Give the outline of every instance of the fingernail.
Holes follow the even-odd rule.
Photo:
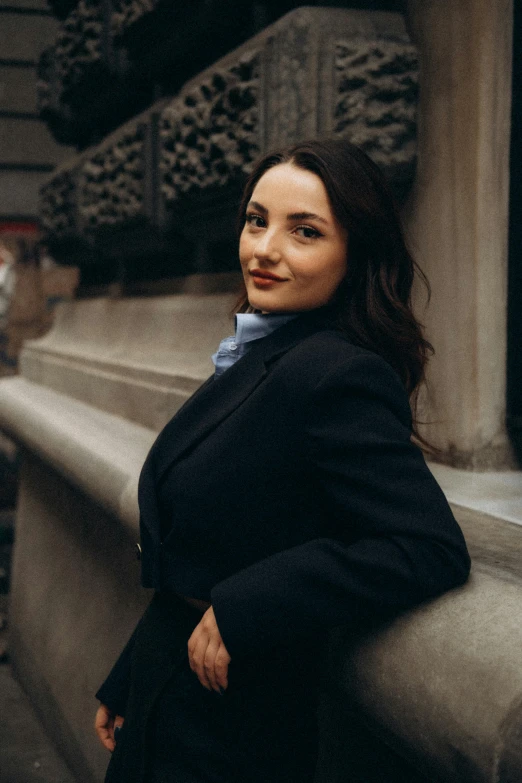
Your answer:
[[[115,740],[117,739],[118,735],[121,730],[121,726],[115,726],[114,729],[114,736]]]

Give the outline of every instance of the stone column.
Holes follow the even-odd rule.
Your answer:
[[[431,388],[427,417],[432,423],[424,432],[444,453],[444,460],[458,467],[479,469],[513,467],[505,424],[506,366],[507,258],[512,34],[513,13],[512,0],[408,0],[411,33],[419,49],[421,74],[418,144],[418,171],[406,218],[415,254],[428,276],[432,286],[432,301],[424,320],[437,352],[431,364],[429,378]]]

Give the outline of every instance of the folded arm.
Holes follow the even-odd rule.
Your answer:
[[[471,566],[462,533],[420,450],[411,441],[411,422],[407,397],[398,377],[383,359],[371,354],[361,354],[339,365],[319,382],[312,395],[304,428],[303,449],[317,479],[317,491],[321,493],[337,534],[321,537],[273,555],[218,583],[212,591],[212,602],[218,626],[230,656],[246,655],[342,624],[357,626],[380,617],[389,617],[466,581]]]

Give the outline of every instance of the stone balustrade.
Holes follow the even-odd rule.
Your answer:
[[[113,133],[98,146],[90,148],[58,169],[42,190],[41,214],[44,227],[51,236],[88,235],[95,241],[98,228],[109,225],[120,228],[139,218],[160,228],[182,230],[174,212],[185,196],[216,192],[228,185],[241,182],[261,152],[308,137],[331,135],[346,138],[359,145],[385,169],[398,190],[404,194],[412,180],[415,164],[415,115],[418,75],[417,54],[407,35],[401,15],[337,9],[305,8],[294,10],[187,83],[173,99],[163,99]]]

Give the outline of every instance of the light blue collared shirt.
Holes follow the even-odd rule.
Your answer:
[[[285,314],[272,314],[244,313],[235,315],[235,335],[222,340],[216,353],[211,357],[215,367],[215,377],[220,375],[248,352],[254,342],[266,336],[299,315],[299,313]]]

